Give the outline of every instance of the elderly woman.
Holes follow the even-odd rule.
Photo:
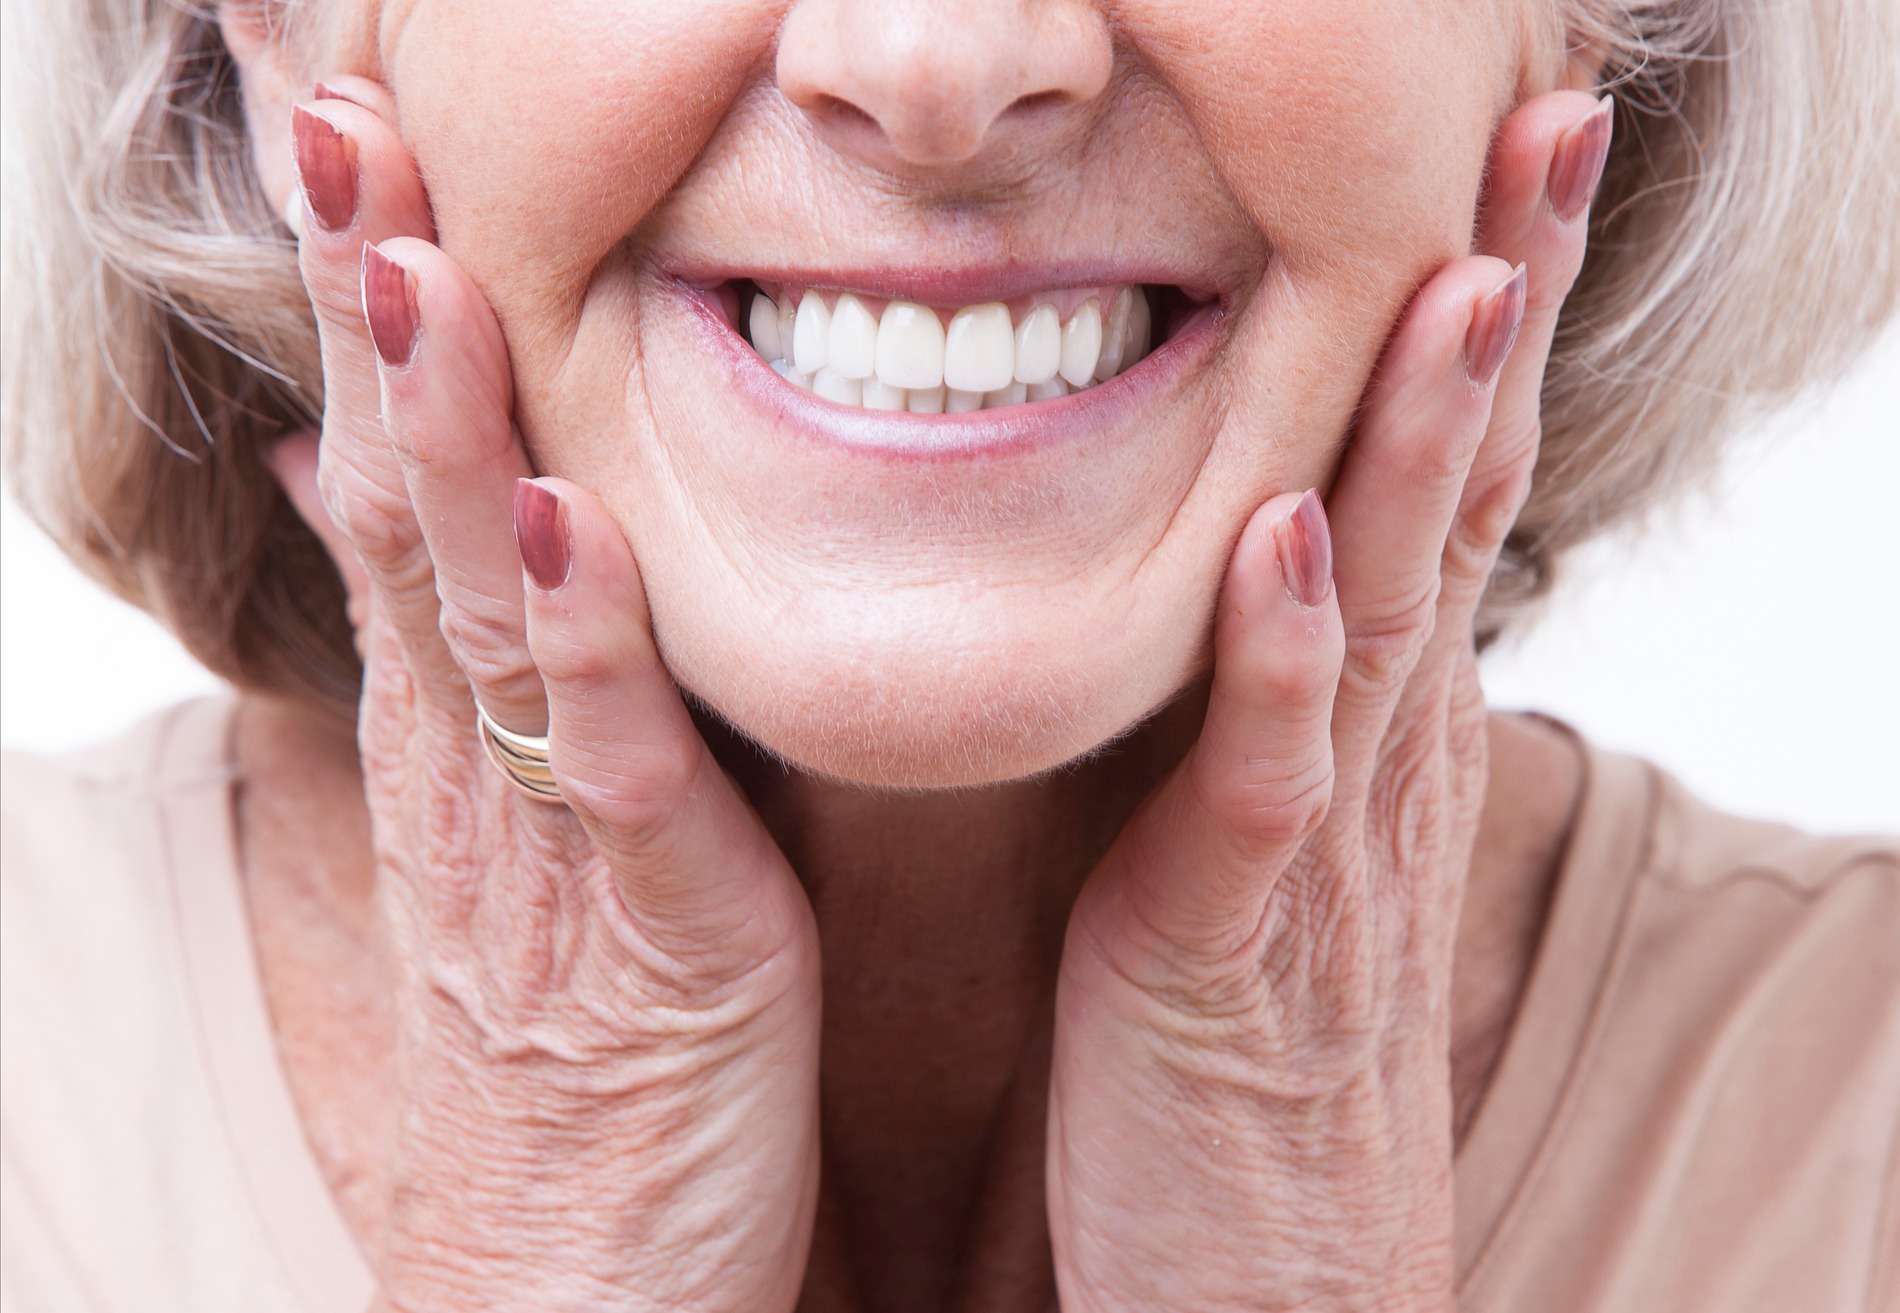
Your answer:
[[[5,835],[5,1297],[13,1310],[1449,1310],[1892,1310],[1900,1296],[1900,851],[1716,816],[1649,767],[1589,749],[1558,724],[1486,712],[1475,651],[1544,590],[1567,548],[1681,488],[1743,415],[1841,363],[1895,303],[1895,9],[1885,0],[1504,0],[1483,4],[838,0],[596,2],[23,0],[10,13],[8,441],[21,494],[80,561],[171,625],[239,694],[179,709],[87,758],[8,765]],[[1823,534],[1789,543],[1831,569]]]

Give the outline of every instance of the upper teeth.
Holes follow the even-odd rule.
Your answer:
[[[1034,298],[1017,321],[1002,301],[970,306],[953,313],[947,329],[935,309],[920,304],[890,300],[876,316],[857,294],[788,289],[754,295],[748,317],[749,338],[761,356],[788,380],[832,401],[875,409],[925,413],[960,412],[1058,397],[1112,378],[1147,354],[1152,337],[1151,313],[1145,293],[1137,286]],[[1059,300],[1083,297],[1064,321]]]

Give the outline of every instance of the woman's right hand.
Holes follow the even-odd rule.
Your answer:
[[[511,369],[500,329],[474,283],[436,246],[428,202],[381,86],[344,78],[292,118],[306,213],[300,263],[320,324],[325,393],[318,482],[332,522],[363,567],[359,644],[366,667],[359,736],[383,908],[399,972],[386,1233],[370,1240],[385,1309],[774,1309],[794,1303],[808,1247],[818,1181],[818,959],[814,919],[794,873],[700,738],[652,643],[638,566],[602,506],[575,485],[533,475],[513,422]],[[508,730],[549,736],[565,807],[517,796],[485,757],[476,731],[475,697]]]

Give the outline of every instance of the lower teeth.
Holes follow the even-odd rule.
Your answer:
[[[947,330],[934,310],[914,303],[890,302],[876,319],[858,296],[844,292],[828,305],[816,291],[782,292],[775,299],[755,289],[746,317],[749,341],[772,368],[790,383],[833,402],[865,409],[923,414],[959,413],[1053,400],[1106,382],[1144,358],[1152,345],[1153,317],[1146,290],[1130,286],[1083,295],[1064,321],[1054,298],[1037,302],[1015,323],[1003,303],[987,303],[957,312]]]

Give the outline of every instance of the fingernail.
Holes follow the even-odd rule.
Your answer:
[[[1329,524],[1322,503],[1315,490],[1309,489],[1283,524],[1280,540],[1283,573],[1291,596],[1301,607],[1312,608],[1324,602],[1331,589],[1333,563]]]
[[[1513,348],[1524,315],[1527,287],[1527,267],[1521,263],[1506,282],[1477,302],[1468,328],[1465,346],[1467,376],[1473,384],[1483,388],[1492,382]]]
[[[414,276],[405,268],[382,253],[375,245],[365,244],[362,257],[361,288],[366,319],[377,352],[386,365],[396,369],[406,366],[413,357],[421,328]]]
[[[1567,130],[1560,138],[1554,151],[1547,182],[1547,193],[1551,206],[1561,221],[1568,223],[1576,219],[1587,209],[1600,183],[1613,133],[1613,96],[1605,95],[1590,114]]]
[[[530,479],[517,479],[514,503],[515,528],[518,547],[524,566],[536,584],[544,590],[552,590],[564,584],[570,571],[571,555],[562,504],[554,493]]]
[[[366,108],[373,108],[357,97],[328,83],[317,81],[313,87],[313,98],[321,100],[327,99],[344,101]]]
[[[348,228],[354,218],[358,202],[356,143],[326,120],[300,105],[292,108],[294,149],[299,178],[310,212],[323,230],[336,233]]]

